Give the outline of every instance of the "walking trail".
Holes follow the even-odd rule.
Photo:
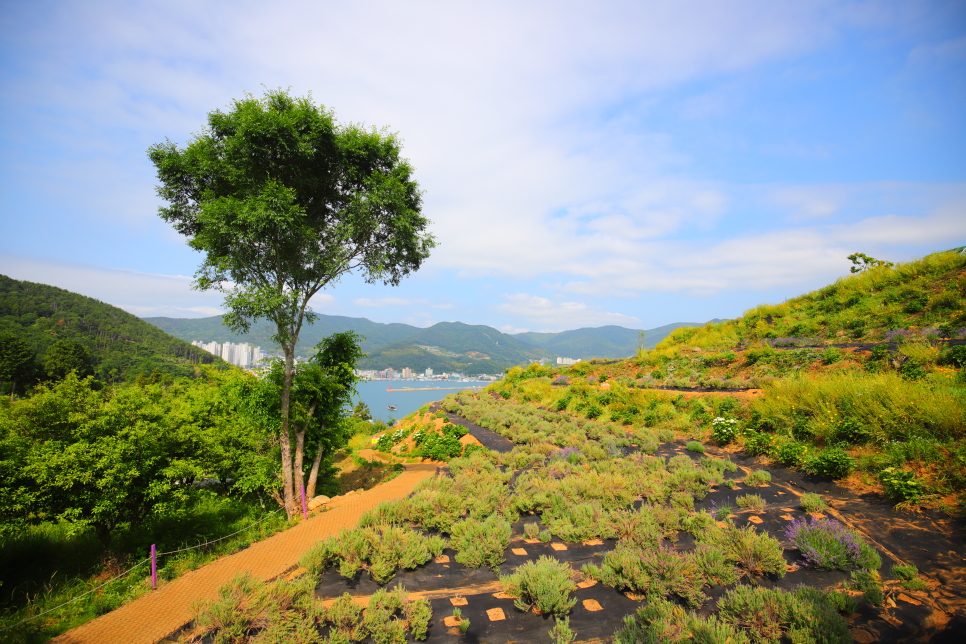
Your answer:
[[[234,554],[219,559],[201,568],[194,570],[115,610],[50,640],[49,644],[156,644],[181,628],[194,618],[191,606],[199,601],[216,597],[219,588],[230,581],[240,572],[249,571],[255,578],[267,581],[277,578],[293,570],[304,553],[311,549],[316,542],[345,528],[355,527],[362,514],[382,501],[404,497],[410,493],[418,482],[434,475],[438,466],[433,463],[407,464],[406,470],[393,480],[361,493],[352,493],[334,499],[328,504],[329,510],[312,516],[307,520]]]

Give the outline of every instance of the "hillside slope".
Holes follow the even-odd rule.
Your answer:
[[[88,297],[52,286],[17,280],[0,274],[0,333],[9,332],[25,340],[35,352],[39,363],[46,349],[60,339],[72,339],[85,346],[93,355],[95,372],[101,379],[126,380],[157,370],[170,375],[192,375],[196,364],[226,363],[121,309]]]
[[[675,330],[656,348],[668,349],[678,345],[717,350],[747,346],[764,341],[774,345],[803,345],[824,343],[875,342],[934,337],[950,337],[966,326],[966,255],[954,250],[929,255],[919,260],[891,267],[882,266],[844,277],[823,288],[776,305],[763,305],[748,311],[740,318],[702,327]]]

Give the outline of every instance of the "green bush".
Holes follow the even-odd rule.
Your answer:
[[[853,589],[863,592],[862,598],[870,604],[877,606],[882,606],[884,599],[883,587],[880,576],[876,571],[868,570],[859,570],[851,573],[851,581],[850,585]]]
[[[842,449],[837,447],[829,447],[821,451],[816,455],[806,459],[802,467],[805,472],[834,479],[840,479],[846,477],[855,469],[856,461]]]
[[[719,617],[723,622],[742,628],[755,643],[777,642],[785,635],[793,642],[812,642],[826,644],[845,644],[853,641],[848,629],[848,623],[837,611],[837,607],[844,604],[836,592],[829,593],[804,586],[791,593],[781,589],[770,589],[759,587],[739,586],[729,591],[718,603]]]
[[[570,644],[576,639],[576,635],[569,626],[569,617],[557,618],[554,621],[554,627],[549,631],[549,635],[554,644]]]
[[[819,512],[827,507],[826,503],[818,494],[810,493],[804,493],[800,500],[800,507],[806,512],[812,513],[815,512]]]
[[[787,441],[778,445],[773,452],[774,457],[782,464],[788,467],[798,467],[802,465],[808,453],[808,446],[803,443],[796,441]]]
[[[510,524],[499,515],[494,514],[482,522],[471,519],[461,521],[453,525],[451,546],[458,551],[455,557],[456,561],[470,568],[495,567],[505,560],[504,552],[510,542],[512,530]]]
[[[499,577],[505,592],[515,598],[515,606],[525,612],[534,606],[541,614],[565,615],[576,602],[576,598],[570,595],[578,588],[573,579],[574,571],[566,564],[562,563],[551,557],[542,554],[538,560],[527,562],[516,568],[512,574]]]
[[[754,456],[761,455],[767,455],[771,453],[774,448],[776,438],[773,434],[763,433],[753,433],[747,437],[744,446],[744,450],[749,454]]]
[[[700,442],[695,440],[691,440],[686,445],[686,449],[689,451],[702,454],[705,453],[705,449],[704,445]]]
[[[733,418],[716,417],[711,420],[712,430],[711,435],[712,439],[722,444],[726,444],[734,441],[741,432],[740,426],[737,420]]]
[[[880,472],[880,479],[885,489],[887,495],[894,500],[903,501],[911,501],[920,497],[924,492],[921,483],[916,480],[914,473],[893,467],[888,467]]]
[[[649,600],[647,604],[637,609],[635,613],[624,618],[622,628],[614,634],[614,644],[750,644],[748,637],[731,624],[720,621],[715,615],[705,618],[686,611],[679,606],[664,599],[655,598]]]
[[[751,487],[770,482],[772,477],[770,473],[766,470],[756,470],[745,477],[742,482],[747,486]]]

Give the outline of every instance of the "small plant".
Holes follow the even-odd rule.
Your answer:
[[[710,530],[698,538],[700,543],[717,547],[725,553],[726,560],[755,575],[776,575],[783,578],[786,573],[786,565],[781,544],[773,537],[758,532],[750,524],[739,530],[732,525],[725,529]]]
[[[578,588],[573,579],[573,570],[567,565],[543,554],[538,560],[527,562],[516,568],[512,574],[500,577],[505,592],[515,598],[515,606],[524,612],[534,606],[541,614],[565,615],[577,600],[570,595]]]
[[[751,510],[755,512],[762,512],[765,507],[765,501],[760,495],[753,494],[740,496],[736,500],[739,507]]]
[[[669,442],[674,440],[675,436],[675,432],[673,430],[666,428],[662,428],[658,430],[658,440],[663,443]]]
[[[810,493],[804,493],[800,500],[800,507],[807,513],[819,512],[827,508],[827,504],[818,494]]]
[[[874,606],[882,606],[884,599],[884,594],[880,576],[877,571],[861,570],[851,572],[851,587],[863,593],[862,598],[870,604]]]
[[[452,616],[455,620],[460,621],[462,620],[462,612],[461,608],[457,607],[453,608]]]
[[[695,607],[699,606],[707,599],[701,589],[705,581],[698,562],[693,553],[675,551],[663,544],[658,547],[635,548],[631,547],[621,547],[606,554],[599,570],[595,571],[587,567],[584,572],[590,572],[604,584],[620,590],[628,590],[655,598],[676,595]]]
[[[722,444],[726,444],[735,440],[740,433],[740,428],[737,420],[733,418],[715,417],[711,422],[712,430],[711,435],[712,439]]]
[[[911,501],[916,499],[924,493],[921,483],[915,480],[915,475],[911,472],[892,467],[886,467],[880,474],[880,479],[885,489],[886,493],[890,498],[901,501]]]
[[[570,644],[576,639],[576,635],[569,625],[569,617],[555,618],[554,627],[548,632],[554,644]]]
[[[733,507],[727,504],[723,504],[719,506],[713,504],[712,509],[713,515],[717,520],[722,521],[728,518],[731,514],[733,510]]]
[[[700,442],[695,440],[691,440],[686,445],[686,449],[689,451],[702,454],[705,453],[705,449],[704,445]]]
[[[891,571],[893,576],[900,580],[902,587],[908,590],[917,591],[926,590],[928,587],[925,581],[918,576],[918,570],[916,566],[912,564],[897,564],[892,566]]]
[[[751,487],[770,482],[772,477],[768,471],[764,470],[757,470],[744,477],[743,483],[747,486]]]
[[[830,519],[812,519],[808,521],[804,517],[794,521],[785,528],[785,537],[801,551],[808,565],[823,569],[832,569],[849,570],[855,568],[875,570],[881,566],[881,559],[877,552],[862,539],[858,534],[841,523]]]
[[[549,543],[552,538],[552,533],[549,529],[545,529],[539,533],[538,537],[541,542],[545,543]]]
[[[470,626],[470,619],[462,619],[459,623],[459,629],[461,633],[465,634],[468,630]]]
[[[526,538],[531,539],[538,539],[540,531],[538,523],[534,522],[524,524],[524,533]]]

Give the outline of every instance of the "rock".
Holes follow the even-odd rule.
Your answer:
[[[323,495],[318,495],[312,499],[313,502],[326,503],[330,501],[331,500],[329,496]]]

